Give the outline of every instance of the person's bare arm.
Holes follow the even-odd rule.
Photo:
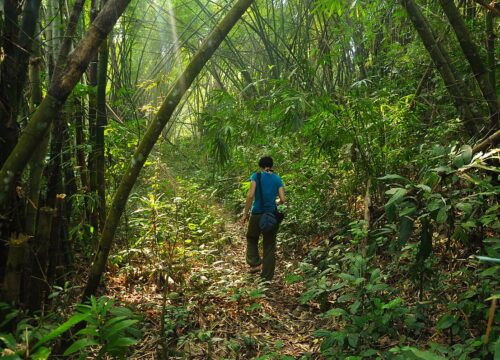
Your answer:
[[[250,187],[246,200],[243,216],[242,218],[242,222],[246,222],[247,219],[248,221],[250,208],[251,206],[254,198],[256,187],[256,182],[251,180]]]
[[[278,193],[279,199],[278,204],[284,204],[286,201],[284,187],[280,187],[278,191]]]

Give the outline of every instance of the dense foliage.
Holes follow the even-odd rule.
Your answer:
[[[500,355],[500,322],[496,304],[499,297],[500,248],[499,105],[496,86],[499,52],[494,42],[500,10],[496,2],[439,0],[361,1],[320,0],[308,1],[136,1],[69,2],[4,0],[0,14],[0,183],[0,300],[0,350],[3,357],[13,359],[47,359],[50,355],[80,358],[127,358],[155,356],[159,358],[290,359],[497,359]],[[259,157],[270,154],[287,190],[286,217],[280,228],[278,275],[274,284],[262,284],[249,279],[235,259],[242,253],[243,229],[238,222]]]

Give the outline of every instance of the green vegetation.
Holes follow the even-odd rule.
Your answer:
[[[499,4],[482,1],[425,0],[201,1],[32,1],[5,0],[0,11],[0,352],[4,359],[94,358],[227,359],[500,359],[500,314],[496,307],[500,294],[500,110],[497,85]],[[238,222],[250,184],[247,180],[264,154],[271,156],[287,190],[286,216],[278,234],[278,265],[275,280],[263,284],[245,270],[245,227]]]

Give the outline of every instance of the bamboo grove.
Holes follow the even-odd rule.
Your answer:
[[[500,3],[475,0],[375,0],[255,0],[188,1],[168,0],[3,0],[0,17],[0,299],[11,306],[36,314],[49,304],[53,288],[78,283],[78,301],[84,302],[97,294],[114,249],[122,247],[136,201],[130,199],[142,191],[153,167],[169,159],[165,166],[191,167],[192,173],[207,172],[202,182],[211,186],[217,199],[232,204],[232,211],[241,211],[241,174],[251,170],[249,162],[258,155],[274,151],[290,176],[290,194],[298,209],[291,209],[284,227],[286,237],[300,239],[286,245],[300,253],[305,238],[328,237],[344,226],[355,252],[365,257],[376,256],[376,240],[389,228],[401,248],[386,245],[394,255],[411,239],[418,244],[411,273],[418,277],[419,296],[423,296],[427,264],[437,234],[446,234],[449,243],[463,237],[467,255],[496,255],[486,250],[484,239],[498,237],[498,145],[500,138],[500,104],[497,90],[499,53],[495,40],[499,30]],[[480,198],[469,213],[494,219],[465,226],[458,225],[470,205],[452,205],[464,196]],[[340,353],[321,347],[325,358],[345,358]],[[438,191],[445,205],[432,205]],[[334,344],[332,332],[318,336]],[[322,298],[317,291],[308,301]],[[463,185],[466,174],[473,185]],[[437,147],[449,152],[436,155]]]

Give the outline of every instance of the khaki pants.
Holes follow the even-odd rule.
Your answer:
[[[265,280],[271,281],[274,275],[276,258],[276,237],[278,229],[267,233],[263,233],[263,256],[261,261],[258,246],[259,238],[262,232],[259,226],[261,215],[252,214],[250,217],[246,236],[247,240],[246,261],[251,266],[257,266],[262,264],[262,270],[261,277]]]

